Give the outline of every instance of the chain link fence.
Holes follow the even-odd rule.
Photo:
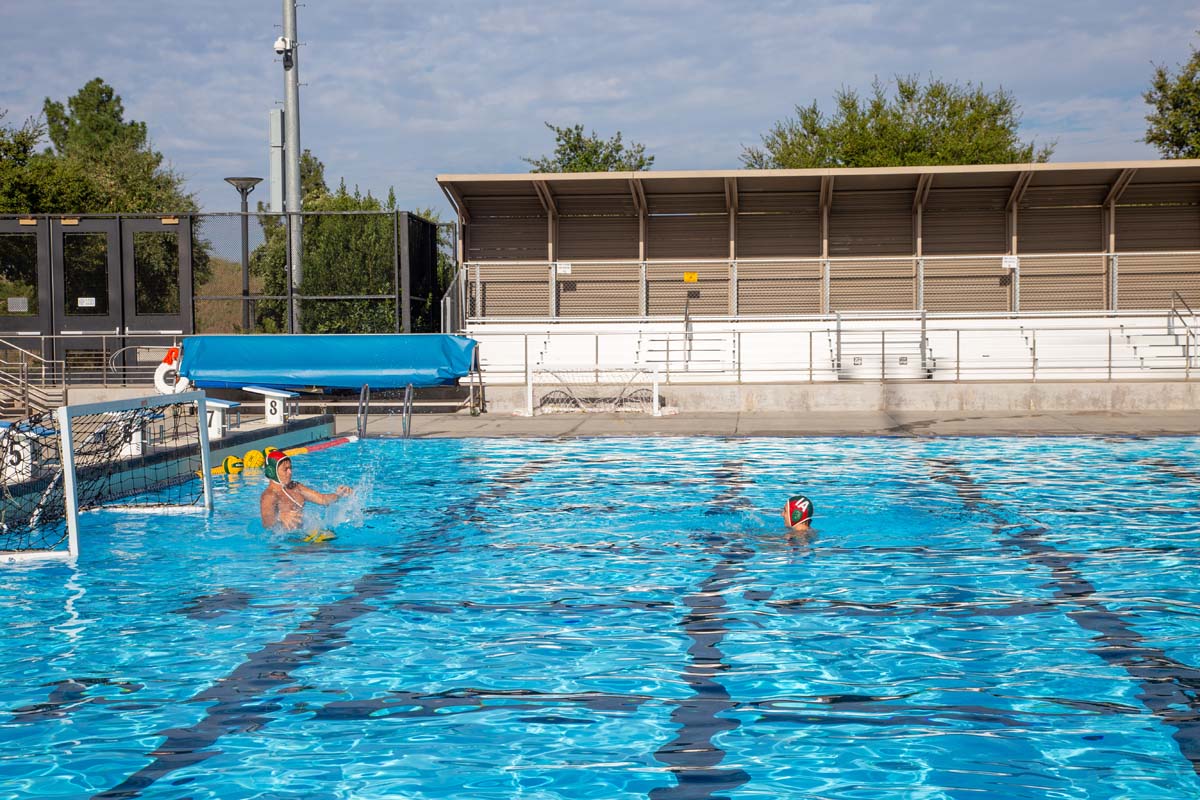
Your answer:
[[[208,253],[208,270],[195,272],[196,331],[208,333],[349,333],[430,332],[439,330],[442,276],[453,271],[444,267],[445,227],[405,212],[321,212],[296,215],[260,214],[197,215],[195,223],[201,248]],[[300,265],[291,264],[288,242],[292,225],[300,225],[301,243]]]
[[[1171,308],[1173,294],[1194,308],[1200,308],[1200,251],[1139,253],[1096,253],[850,258],[548,262],[544,261],[484,261],[468,263],[455,277],[456,298],[461,296],[468,319],[505,318],[608,318],[694,315],[715,316],[832,314],[840,312],[922,311],[953,314],[988,313],[1160,310]]]

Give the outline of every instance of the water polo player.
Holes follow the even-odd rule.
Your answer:
[[[808,531],[815,511],[814,505],[810,499],[802,495],[792,495],[786,502],[783,512],[785,525],[792,530],[801,532]]]
[[[260,499],[260,508],[263,525],[268,528],[279,527],[285,530],[297,530],[302,526],[303,507],[307,501],[326,506],[354,493],[353,488],[340,484],[333,493],[323,493],[292,480],[292,459],[281,451],[276,450],[268,454],[264,466],[264,472],[269,482]]]

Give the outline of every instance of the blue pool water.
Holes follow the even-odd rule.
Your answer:
[[[296,458],[297,478],[322,488],[351,482],[360,494],[325,520],[340,536],[327,546],[262,532],[256,521],[261,475],[217,480],[213,516],[86,515],[78,563],[0,567],[0,797],[278,798],[1196,798],[1200,760],[1200,457],[1195,439],[653,439],[551,441],[468,440],[358,443]],[[811,540],[783,537],[777,507],[795,490],[814,498],[818,516]]]

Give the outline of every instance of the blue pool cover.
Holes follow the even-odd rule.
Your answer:
[[[470,373],[476,342],[466,337],[451,335],[421,334],[330,335],[204,335],[187,337],[183,343],[179,373],[200,388],[238,388],[250,386],[290,389],[310,387],[357,389],[366,384],[376,390],[402,388],[411,383],[415,388],[451,384]]]

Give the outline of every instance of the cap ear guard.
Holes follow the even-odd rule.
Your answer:
[[[278,482],[278,467],[284,461],[290,461],[290,457],[278,450],[274,450],[267,455],[264,466],[264,473],[268,480]]]

